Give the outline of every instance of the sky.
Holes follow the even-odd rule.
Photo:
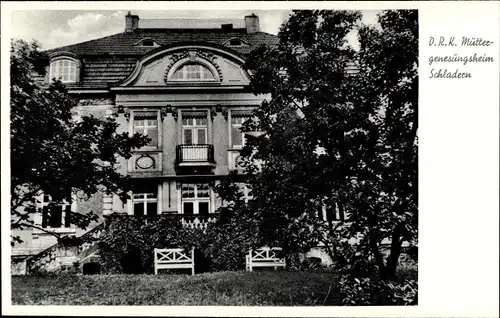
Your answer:
[[[126,11],[107,10],[46,10],[23,10],[12,12],[12,37],[27,40],[37,39],[41,43],[44,50],[82,42],[122,32],[124,31]],[[261,31],[273,34],[277,34],[281,25],[293,11],[289,10],[227,10],[223,11],[215,10],[203,10],[198,11],[192,10],[133,10],[132,14],[138,15],[140,19],[152,19],[157,18],[172,19],[176,18],[197,19],[244,19],[244,16],[254,13],[259,17]],[[363,11],[363,22],[367,24],[376,24],[376,14],[380,11]]]

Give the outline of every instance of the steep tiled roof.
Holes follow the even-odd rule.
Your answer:
[[[84,87],[104,87],[112,83],[116,83],[125,79],[133,70],[137,61],[144,55],[153,50],[158,50],[158,47],[146,47],[134,45],[143,39],[148,38],[152,39],[162,46],[167,46],[183,42],[206,42],[218,45],[222,45],[232,38],[239,38],[249,45],[227,48],[243,56],[247,55],[250,51],[261,44],[270,45],[275,45],[279,42],[276,36],[263,32],[247,34],[245,29],[224,30],[220,29],[137,29],[132,32],[125,32],[77,44],[60,47],[46,51],[48,54],[63,51],[74,53],[82,59],[84,66],[80,85],[70,85]]]
[[[231,47],[241,54],[248,54],[250,50],[261,44],[273,45],[278,43],[277,37],[268,33],[260,32],[252,34],[247,34],[244,29],[235,29],[228,31],[217,29],[139,29],[132,32],[125,32],[77,44],[62,47],[50,50],[47,52],[68,51],[81,56],[98,55],[109,53],[115,55],[137,55],[141,56],[155,48],[151,47],[147,47],[133,46],[142,39],[147,38],[151,38],[161,45],[168,45],[180,42],[196,41],[197,42],[208,42],[221,45],[230,39],[235,38],[239,38],[248,43],[249,47]]]

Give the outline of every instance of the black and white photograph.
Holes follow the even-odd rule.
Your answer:
[[[234,10],[174,10],[160,4],[154,9],[76,9],[16,10],[11,12],[10,55],[10,254],[11,302],[13,306],[308,306],[418,306],[419,302],[419,20],[419,9],[262,9],[256,2],[254,9]]]
[[[418,111],[418,10],[361,11],[351,10],[308,10],[256,12],[224,12],[234,19],[204,18],[210,11],[161,12],[17,11],[20,21],[50,19],[42,31],[26,28],[40,39],[35,42],[26,37],[13,40],[11,49],[12,271],[13,277],[12,302],[20,304],[83,305],[266,305],[278,306],[367,305],[416,305],[418,297],[417,115]]]

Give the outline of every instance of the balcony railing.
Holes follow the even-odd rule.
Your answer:
[[[205,144],[199,144],[195,145],[178,145],[176,148],[176,152],[177,164],[188,163],[214,163],[214,150],[213,145]]]
[[[207,227],[209,223],[213,223],[217,221],[218,215],[219,214],[209,214],[205,215],[193,214],[194,215],[179,214],[179,218],[180,218],[183,226],[189,228],[193,228],[206,230]]]
[[[199,229],[206,230],[209,223],[215,223],[219,217],[219,213],[199,214],[190,214],[168,213],[164,212],[162,216],[158,215],[152,216],[133,216],[123,215],[123,217],[133,217],[145,224],[152,222],[157,222],[160,217],[168,217],[179,220],[184,227],[191,228],[195,228]]]

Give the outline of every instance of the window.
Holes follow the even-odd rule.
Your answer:
[[[77,65],[75,61],[68,59],[60,59],[55,61],[50,64],[49,73],[49,78],[51,82],[53,78],[60,79],[64,83],[76,82],[77,76]]]
[[[245,137],[244,132],[243,134],[241,130],[243,122],[248,118],[242,117],[232,117],[231,120],[231,144],[232,148],[242,148],[245,144]]]
[[[154,46],[155,44],[155,42],[153,40],[149,39],[144,39],[142,42],[142,46]]]
[[[183,118],[182,123],[182,132],[183,144],[188,145],[195,145],[206,144],[208,143],[207,136],[207,118]]]
[[[211,71],[206,67],[200,64],[186,64],[175,71],[170,80],[187,81],[208,81],[216,79]]]
[[[150,38],[144,38],[134,44],[134,46],[143,47],[158,47],[160,46],[154,39]]]
[[[232,151],[228,151],[228,157],[229,169],[232,170],[244,170],[244,168],[240,163],[241,158],[240,157],[240,152],[239,150],[235,151],[234,150]]]
[[[252,190],[251,190],[250,186],[246,184],[240,183],[238,185],[240,193],[243,195],[243,199],[245,203],[247,203],[253,200]]]
[[[345,214],[344,209],[337,204],[335,204],[332,209],[327,210],[325,207],[322,208],[323,220],[328,221],[343,221],[347,219],[347,218]]]
[[[51,199],[50,195],[43,194],[42,197],[42,228],[53,228],[70,227],[70,204],[66,202],[59,204],[51,204],[52,199]]]
[[[182,214],[195,214],[206,215],[210,213],[210,190],[208,184],[203,184],[200,183],[196,184],[182,184],[181,190],[182,208]]]
[[[151,146],[158,147],[158,121],[156,116],[149,116],[145,117],[134,117],[134,133],[138,133],[143,134],[149,137],[151,139],[147,146]]]
[[[133,194],[133,211],[135,216],[155,216],[159,213],[157,212],[158,196],[158,187],[155,185],[151,185],[145,186],[136,189]]]
[[[229,45],[232,46],[241,46],[242,44],[241,40],[237,39],[233,39],[229,41]]]
[[[240,38],[232,38],[223,43],[225,44],[224,45],[231,47],[237,47],[246,46],[249,44],[245,42],[245,41]]]

